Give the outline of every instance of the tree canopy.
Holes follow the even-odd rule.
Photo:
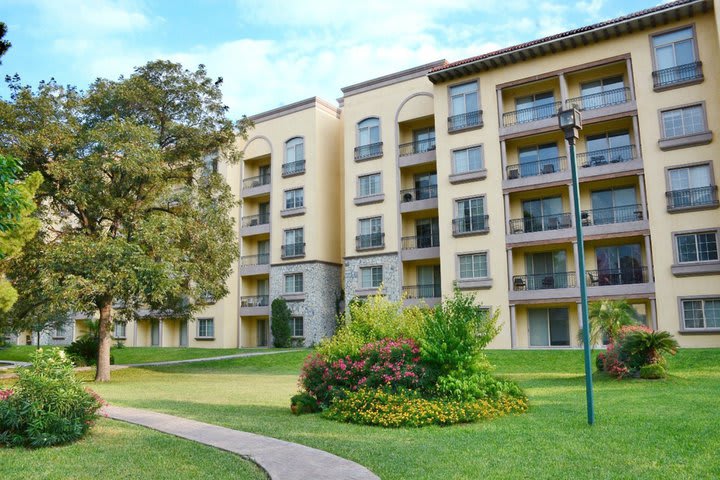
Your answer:
[[[7,28],[5,23],[0,22],[0,57],[2,57],[12,45],[9,41],[5,40],[4,38],[7,32]],[[0,66],[2,63],[0,60]]]

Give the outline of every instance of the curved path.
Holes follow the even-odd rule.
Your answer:
[[[105,406],[104,411],[110,418],[139,425],[211,446],[237,454],[254,462],[267,472],[271,480],[303,480],[307,479],[322,480],[333,480],[346,479],[351,480],[380,479],[375,474],[361,465],[320,450],[289,442],[156,412],[132,408],[113,406]]]

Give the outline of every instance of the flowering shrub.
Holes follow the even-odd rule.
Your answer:
[[[6,400],[15,392],[11,389],[4,390],[0,389],[0,401]]]
[[[675,354],[677,349],[677,343],[668,332],[656,332],[644,325],[632,325],[622,327],[608,346],[602,361],[603,370],[610,375],[619,379],[632,376],[639,377],[644,367],[655,365],[661,368],[645,369],[646,373],[645,378],[663,378],[665,370],[663,353]],[[597,362],[601,361],[600,355]],[[658,372],[662,369],[662,375]]]
[[[511,413],[520,413],[527,410],[527,402],[525,398],[505,396],[498,399],[483,399],[463,402],[423,398],[418,391],[400,390],[392,393],[382,389],[372,389],[365,388],[350,393],[344,398],[335,400],[325,414],[328,418],[345,422],[386,427],[419,427],[429,425],[447,425],[472,422],[482,419],[487,419]]]

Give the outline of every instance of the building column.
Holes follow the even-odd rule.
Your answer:
[[[564,74],[562,73],[558,76],[559,80],[561,100],[562,103],[561,108],[564,108],[565,102],[568,98],[568,88],[566,79]]]
[[[505,223],[504,221],[506,234],[510,234],[510,218],[511,214],[510,205],[509,195],[508,193],[504,193],[504,203]]]
[[[584,328],[582,314],[582,306],[581,302],[577,302],[576,304],[578,320],[578,325],[580,329]]]
[[[503,122],[503,116],[504,112],[503,105],[503,99],[502,92],[501,88],[496,90],[497,100],[498,116],[500,129],[504,126]]]
[[[633,77],[632,62],[630,58],[626,58],[626,68],[628,81],[628,85],[630,92],[630,98],[635,101],[635,97],[634,82]]]
[[[511,247],[506,250],[507,264],[507,268],[508,288],[511,292],[513,289],[513,277],[514,273],[513,262],[513,252]]]
[[[575,216],[574,203],[573,199],[574,197],[573,190],[573,186],[572,184],[568,184],[567,188],[568,188],[569,201],[570,209],[570,215],[571,225],[574,229],[575,225]]]
[[[644,235],[645,249],[645,253],[647,266],[648,276],[648,282],[654,282],[654,274],[652,258],[651,246],[650,235]]]
[[[656,299],[652,298],[651,300],[650,298],[650,314],[651,326],[654,330],[658,330],[657,313],[656,303]]]
[[[501,160],[502,168],[502,178],[507,179],[507,160],[506,141],[502,140],[500,143]]]
[[[133,336],[133,345],[131,346],[138,346],[138,342],[137,337],[138,339],[139,320],[136,320],[132,323],[134,323]]]
[[[643,217],[643,220],[649,220],[647,206],[646,191],[644,181],[644,174],[638,174],[638,181],[640,194],[641,204],[641,209]]]
[[[633,134],[635,142],[636,151],[639,159],[642,157],[641,152],[641,144],[639,130],[639,124],[637,115],[632,116],[633,126]]]
[[[516,306],[511,304],[510,307],[510,324],[511,344],[511,348],[513,349],[517,348],[517,335],[516,312]]]
[[[579,277],[579,260],[578,245],[576,240],[572,241],[573,248],[574,270],[575,271],[577,287],[580,288],[580,282],[586,280]]]
[[[163,319],[159,319],[158,339],[158,346],[161,347],[163,346],[163,326],[164,322]]]

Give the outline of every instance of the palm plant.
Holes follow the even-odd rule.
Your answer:
[[[604,339],[614,340],[622,326],[639,324],[636,311],[626,300],[603,300],[595,302],[590,302],[588,310],[588,314],[590,322],[590,342],[591,346],[602,344]],[[583,341],[582,330],[578,332],[578,340],[582,345]]]
[[[663,355],[667,353],[673,355],[675,355],[679,347],[678,343],[668,331],[653,331],[649,332],[639,331],[630,333],[626,336],[623,345],[623,349],[628,355],[634,367],[639,367],[645,365],[663,363]]]

